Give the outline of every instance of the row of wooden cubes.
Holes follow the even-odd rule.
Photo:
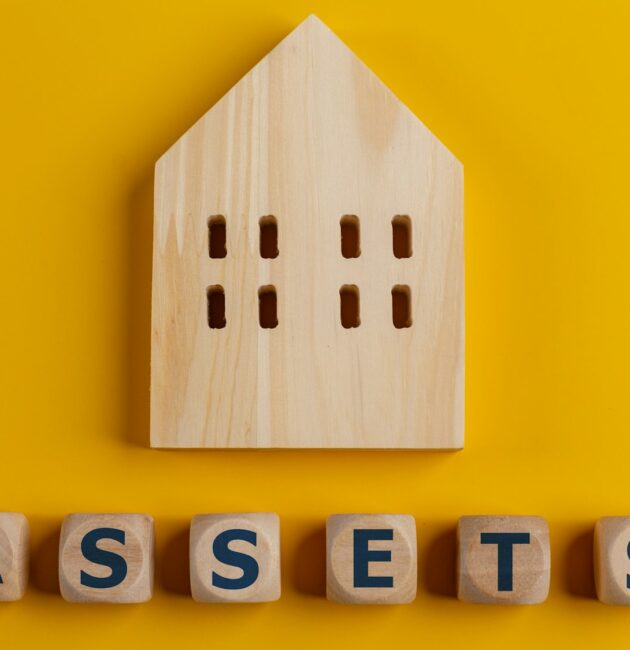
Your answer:
[[[72,514],[63,521],[59,552],[59,578],[62,597],[71,602],[135,603],[148,601],[153,593],[154,537],[153,518],[144,514]],[[399,604],[414,601],[417,587],[417,547],[414,517],[400,514],[341,514],[327,518],[327,597],[336,602],[360,604]],[[465,516],[458,521],[457,578],[459,599],[477,603],[533,604],[543,602],[548,595],[550,575],[550,550],[548,526],[544,518],[521,516]],[[190,575],[192,596],[198,602],[267,602],[280,598],[280,536],[278,515],[271,513],[201,514],[192,519],[190,535]],[[596,523],[594,551],[597,598],[608,604],[630,604],[630,517],[604,517]],[[28,577],[28,523],[24,514],[0,512],[0,601],[18,601],[24,594]]]

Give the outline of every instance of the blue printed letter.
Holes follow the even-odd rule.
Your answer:
[[[257,536],[255,532],[242,529],[231,529],[220,533],[215,539],[213,545],[213,551],[215,558],[224,564],[242,569],[243,575],[238,578],[226,578],[213,571],[212,576],[212,585],[224,589],[234,590],[247,588],[256,582],[259,574],[259,566],[256,560],[251,556],[238,552],[229,549],[229,542],[236,540],[241,540],[256,546],[257,542]]]
[[[353,587],[358,588],[383,587],[388,588],[393,588],[393,576],[369,576],[369,562],[391,562],[391,551],[386,550],[384,551],[369,550],[369,540],[393,540],[393,529],[354,529],[354,572]]]
[[[81,571],[80,576],[81,585],[98,589],[110,588],[121,584],[127,575],[127,564],[124,558],[117,554],[97,548],[97,542],[103,539],[110,539],[125,545],[125,531],[113,528],[98,528],[87,533],[83,538],[81,544],[81,550],[84,557],[91,562],[109,567],[111,571],[110,576],[104,578],[96,577]]]
[[[513,544],[530,544],[530,533],[481,533],[481,544],[496,544],[498,547],[498,591],[513,591]]]

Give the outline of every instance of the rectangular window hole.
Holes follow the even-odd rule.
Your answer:
[[[412,255],[412,228],[411,219],[406,215],[396,215],[392,220],[393,253],[396,258],[410,258]]]
[[[341,253],[344,258],[358,258],[361,252],[360,247],[360,223],[358,217],[354,215],[344,215],[340,221],[341,243]]]
[[[273,259],[277,257],[279,253],[278,244],[278,232],[277,221],[274,216],[269,215],[259,219],[260,237],[260,257],[267,259]]]
[[[227,253],[226,244],[226,223],[225,218],[221,215],[217,215],[209,218],[208,223],[209,249],[209,254],[210,258],[217,259],[225,258]]]
[[[340,297],[340,316],[342,326],[347,329],[360,327],[360,296],[358,287],[355,285],[344,285],[339,289]]]
[[[411,327],[412,323],[411,302],[411,292],[409,286],[405,285],[397,285],[392,288],[392,317],[394,326],[399,329]]]
[[[258,292],[259,304],[259,323],[262,328],[269,329],[276,328],[278,324],[277,311],[277,296],[275,287],[271,285],[267,285],[260,288]]]
[[[208,324],[211,329],[221,329],[226,326],[225,309],[225,296],[223,287],[219,285],[214,285],[207,288]]]

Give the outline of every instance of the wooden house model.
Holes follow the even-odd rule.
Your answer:
[[[315,17],[309,17],[268,54],[160,158],[156,166],[152,312],[151,443],[154,447],[223,448],[363,448],[454,449],[463,447],[464,370],[463,169],[457,159],[330,30]]]

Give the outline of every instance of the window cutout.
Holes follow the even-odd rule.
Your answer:
[[[260,287],[258,292],[259,304],[259,323],[262,328],[268,329],[276,328],[278,324],[277,311],[277,297],[275,287],[271,285]]]
[[[211,329],[221,329],[226,326],[225,309],[225,296],[223,287],[219,285],[214,285],[207,288],[208,316],[208,324]]]
[[[210,258],[217,259],[225,258],[227,253],[226,244],[226,223],[225,218],[221,215],[217,215],[209,218],[208,223],[209,251]]]
[[[396,258],[410,258],[412,255],[412,228],[411,219],[406,215],[396,215],[392,220],[393,253]]]
[[[341,253],[344,258],[355,258],[359,257],[361,252],[360,247],[360,223],[358,217],[354,215],[344,215],[340,221],[341,243]]]
[[[340,289],[340,316],[342,326],[347,329],[360,327],[360,296],[358,287],[355,285],[343,285]]]
[[[409,286],[405,285],[397,285],[392,288],[392,318],[394,326],[399,329],[410,327],[412,325],[411,302],[411,292]]]
[[[279,253],[278,246],[278,235],[277,220],[272,215],[262,217],[259,221],[260,235],[260,257],[267,259],[273,259],[277,257]]]

